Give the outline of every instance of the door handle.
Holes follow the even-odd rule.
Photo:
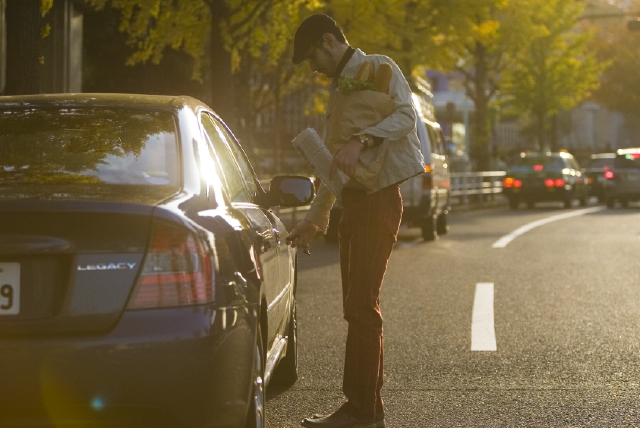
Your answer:
[[[257,245],[260,252],[260,253],[264,253],[270,249],[271,247],[271,241],[270,243],[271,234],[268,232],[270,231],[258,232],[256,230],[255,234]]]

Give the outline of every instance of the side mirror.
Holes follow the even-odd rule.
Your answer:
[[[313,183],[309,178],[300,176],[276,176],[271,180],[268,194],[269,194],[270,205],[274,206],[289,207],[296,207],[310,204],[315,195],[315,189]]]

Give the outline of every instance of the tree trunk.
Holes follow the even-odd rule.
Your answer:
[[[542,151],[546,151],[545,144],[545,114],[541,112],[536,113],[537,122],[537,126],[538,150]]]
[[[479,172],[489,170],[490,164],[489,147],[491,140],[489,125],[489,104],[490,100],[487,92],[488,72],[487,68],[486,47],[479,42],[476,46],[476,56],[477,60],[475,70],[474,82],[475,90],[475,96],[473,97],[475,105],[475,122],[474,143],[471,149],[471,157],[477,161],[476,168]]]
[[[6,0],[6,17],[7,55],[5,95],[36,94],[40,92],[40,32],[42,22],[40,12],[40,0]]]
[[[210,4],[212,21],[211,26],[210,55],[210,80],[211,106],[216,113],[233,129],[237,128],[238,123],[235,105],[234,82],[231,63],[231,55],[224,47],[224,41],[222,36],[221,23],[228,20],[230,12],[226,0],[212,0]]]

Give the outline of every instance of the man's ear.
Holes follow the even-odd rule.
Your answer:
[[[323,36],[323,41],[328,44],[326,45],[330,48],[333,48],[338,42],[334,35],[330,33],[324,33]]]

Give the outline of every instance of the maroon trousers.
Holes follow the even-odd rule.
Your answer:
[[[347,188],[342,190],[342,200],[343,210],[339,225],[339,242],[343,297],[344,317],[348,323],[343,385],[343,390],[348,402],[356,417],[373,420],[377,414],[384,413],[383,401],[380,394],[383,383],[383,330],[379,299],[380,291],[393,245],[396,241],[402,214],[402,202],[399,187],[394,185],[368,195],[363,191]]]

